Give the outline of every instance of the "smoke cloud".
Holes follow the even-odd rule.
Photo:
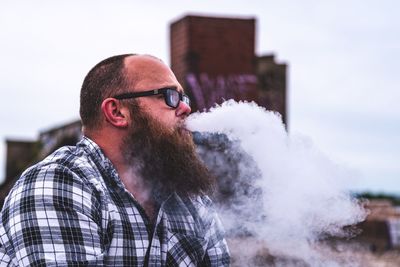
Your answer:
[[[264,266],[266,262],[273,266],[357,266],[357,263],[333,258],[319,248],[318,242],[328,237],[345,237],[352,234],[346,227],[357,223],[365,219],[366,213],[357,201],[346,190],[346,180],[350,178],[347,172],[332,162],[312,145],[308,138],[300,136],[288,135],[279,114],[269,111],[252,103],[229,100],[221,105],[211,108],[209,112],[195,113],[188,118],[187,127],[196,133],[195,138],[200,145],[199,152],[207,165],[218,177],[220,189],[217,202],[221,203],[220,214],[230,239],[232,251],[237,266],[255,266],[260,258],[265,257],[259,265]]]

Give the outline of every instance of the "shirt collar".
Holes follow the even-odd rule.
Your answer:
[[[108,173],[110,173],[113,177],[117,176],[118,177],[116,170],[113,165],[111,161],[106,157],[104,153],[98,145],[97,143],[96,143],[88,137],[87,136],[83,136],[82,140],[77,143],[77,147],[83,149],[90,157],[95,163],[98,167],[104,170]]]

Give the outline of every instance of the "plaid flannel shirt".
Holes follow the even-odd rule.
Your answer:
[[[229,254],[222,227],[208,197],[200,197],[193,199],[180,198],[177,194],[173,194],[161,205],[155,224],[150,224],[142,208],[121,182],[115,169],[96,144],[85,136],[75,147],[62,147],[44,160],[24,172],[7,197],[0,218],[0,266],[150,266],[229,266]]]

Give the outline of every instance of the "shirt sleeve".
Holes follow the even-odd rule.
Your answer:
[[[230,266],[230,254],[227,243],[225,237],[225,232],[222,224],[217,213],[212,206],[208,208],[211,213],[211,224],[206,234],[206,239],[208,240],[208,244],[206,252],[201,266],[210,266],[214,267],[218,266]],[[211,200],[205,201],[211,203]]]
[[[98,193],[80,177],[69,169],[58,164],[52,164],[27,170],[21,177],[10,193],[4,205],[1,216],[1,227],[0,236],[2,248],[13,262],[21,266],[102,266],[104,247],[101,234],[101,209]]]

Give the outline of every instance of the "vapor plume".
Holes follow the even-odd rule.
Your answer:
[[[197,141],[208,145],[200,146],[199,152],[208,166],[219,178],[221,191],[217,197],[222,204],[220,213],[228,234],[232,237],[231,245],[237,261],[237,266],[255,266],[262,255],[269,255],[260,266],[268,262],[272,266],[357,266],[356,263],[332,258],[318,249],[318,242],[327,237],[344,237],[351,234],[346,226],[353,225],[363,220],[366,214],[360,205],[346,190],[346,179],[350,178],[346,171],[333,163],[312,145],[308,139],[300,136],[288,135],[279,114],[269,111],[252,103],[229,100],[207,112],[192,114],[188,119],[187,126],[192,131],[198,132]],[[209,138],[208,142],[203,140]]]

